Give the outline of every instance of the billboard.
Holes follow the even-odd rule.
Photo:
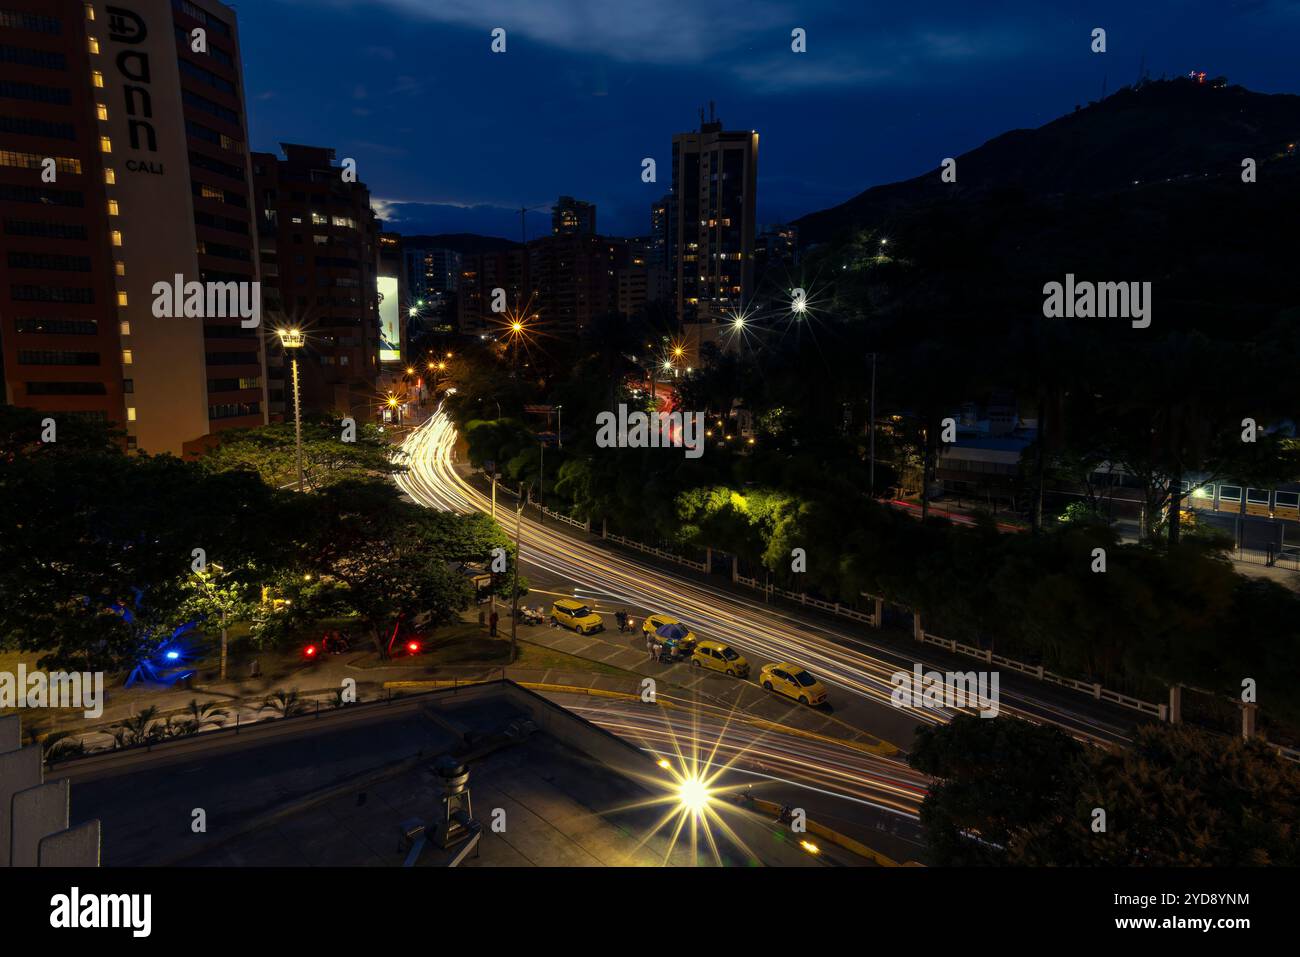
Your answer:
[[[376,276],[379,303],[380,333],[379,358],[381,362],[401,362],[400,306],[398,278],[389,276]]]

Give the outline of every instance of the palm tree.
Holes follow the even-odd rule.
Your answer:
[[[281,718],[285,718],[304,713],[308,710],[307,704],[301,697],[297,688],[287,691],[280,689],[266,696],[261,710],[272,710],[278,712]]]
[[[148,706],[111,729],[115,742],[115,747],[124,747],[137,744],[148,743],[160,739],[165,733],[165,729],[157,719],[159,709],[155,706]]]
[[[74,737],[71,732],[65,731],[52,732],[42,741],[44,756],[47,763],[52,761],[63,760],[67,758],[80,756],[86,754],[86,745],[80,737]]]
[[[187,719],[194,723],[196,730],[200,730],[209,725],[222,725],[229,716],[229,712],[225,709],[217,707],[216,702],[210,701],[199,703],[195,698],[189,702]]]

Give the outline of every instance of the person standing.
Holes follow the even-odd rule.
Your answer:
[[[493,610],[489,618],[489,623],[490,637],[497,637],[499,616],[497,612]]]

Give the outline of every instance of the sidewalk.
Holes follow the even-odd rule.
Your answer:
[[[629,634],[620,634],[616,628],[590,636],[579,635],[564,629],[544,626],[530,628],[527,640],[574,656],[609,664],[685,692],[685,699],[660,691],[659,696],[681,704],[701,703],[744,714],[751,720],[781,726],[784,730],[847,742],[875,754],[892,755],[899,753],[898,747],[819,710],[795,703],[766,691],[751,681],[730,677],[682,663],[666,664],[650,660],[644,646],[644,638],[639,630]],[[592,683],[594,687],[622,691],[624,686],[603,678]],[[639,693],[640,682],[636,681],[633,688]]]

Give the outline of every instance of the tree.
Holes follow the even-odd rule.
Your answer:
[[[405,472],[401,450],[387,440],[376,424],[368,422],[357,423],[355,441],[342,441],[343,425],[340,419],[303,421],[302,436],[304,482],[312,488],[344,481]],[[200,460],[205,468],[213,472],[255,471],[266,484],[274,488],[286,486],[296,481],[297,460],[294,427],[292,423],[275,423],[257,428],[232,430],[221,433],[221,441]]]
[[[1040,866],[1235,866],[1294,865],[1300,861],[1300,834],[1292,823],[1300,817],[1300,769],[1260,742],[1221,737],[1189,726],[1145,725],[1134,734],[1133,746],[1083,747],[1059,729],[1005,717],[990,719],[959,716],[951,724],[923,729],[909,761],[914,767],[936,778],[920,814],[933,864],[998,864]],[[1104,812],[1104,831],[1098,826],[1097,810]]]
[[[468,523],[469,534],[454,535],[448,530],[464,521],[458,517],[432,512],[404,502],[395,488],[383,483],[347,481],[321,490],[315,497],[318,508],[316,535],[310,546],[309,562],[323,577],[342,585],[336,596],[359,617],[381,657],[388,656],[381,634],[394,620],[435,626],[450,622],[472,600],[469,579],[449,565],[467,557],[471,541],[475,548],[497,540],[480,518]],[[490,556],[480,552],[473,557],[483,562]]]
[[[228,639],[228,622],[250,616],[256,607],[252,597],[256,586],[247,578],[247,572],[242,576],[214,564],[206,570],[196,572],[186,581],[186,593],[182,607],[183,613],[196,616],[201,622],[216,620],[220,631],[220,654],[219,679],[225,681],[227,677]]]

